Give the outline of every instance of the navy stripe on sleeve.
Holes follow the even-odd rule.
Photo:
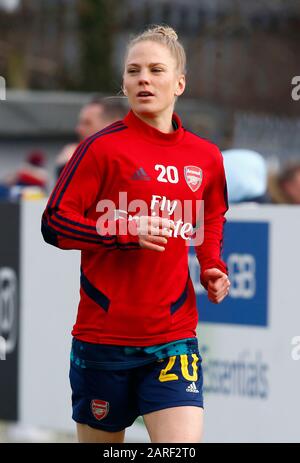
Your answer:
[[[51,217],[50,223],[54,225],[58,228],[84,237],[84,236],[92,238],[92,239],[96,240],[95,242],[104,240],[107,241],[116,240],[116,235],[105,236],[99,235],[96,236],[90,233],[78,230],[61,224],[52,218]]]
[[[42,233],[45,240],[47,242],[54,245],[55,246],[59,247],[58,239],[60,236],[68,238],[68,239],[83,242],[94,244],[99,244],[100,246],[100,241],[97,241],[93,239],[75,237],[66,233],[59,231],[59,232],[50,225],[46,223],[43,220],[42,225]],[[112,249],[114,248],[117,249],[117,245],[115,242],[111,243],[106,243],[102,241],[101,244],[105,247]]]
[[[114,123],[98,132],[89,137],[83,142],[79,144],[74,153],[68,164],[59,179],[50,198],[49,207],[51,207],[60,188],[63,183],[71,170],[76,161],[82,152],[85,146],[92,140],[96,140],[100,135],[104,134],[109,131],[116,127],[126,127],[122,121],[118,121]]]
[[[111,131],[103,133],[99,135],[94,139],[91,140],[87,143],[76,161],[76,162],[72,168],[60,193],[59,196],[54,205],[54,207],[59,207],[59,205],[66,190],[72,178],[76,171],[78,166],[86,153],[91,144],[97,139],[105,135],[114,133],[127,129],[127,127],[126,126],[118,128],[114,129],[111,130]]]

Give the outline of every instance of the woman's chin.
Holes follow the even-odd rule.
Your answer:
[[[146,115],[151,116],[149,115],[160,113],[160,108],[157,107],[157,105],[149,104],[139,104],[132,108],[137,114],[138,114],[146,116]]]

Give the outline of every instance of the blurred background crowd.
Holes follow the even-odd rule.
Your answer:
[[[0,74],[6,81],[6,99],[0,102],[0,197],[15,199],[24,194],[35,195],[48,195],[62,168],[74,151],[79,141],[125,115],[128,109],[121,89],[124,47],[129,36],[152,23],[167,23],[175,28],[186,49],[188,59],[187,90],[175,107],[186,127],[218,144],[224,156],[230,202],[300,203],[300,101],[293,80],[299,74],[300,4],[299,0],[171,0],[39,0],[0,0]]]

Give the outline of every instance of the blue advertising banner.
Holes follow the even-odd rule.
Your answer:
[[[228,267],[231,284],[229,296],[220,304],[212,304],[207,297],[207,293],[199,282],[200,271],[194,248],[191,248],[189,258],[190,273],[193,280],[197,299],[197,305],[199,312],[199,322],[221,323],[267,327],[268,323],[268,270],[269,234],[269,224],[265,222],[227,222],[224,231],[224,241],[223,258]]]

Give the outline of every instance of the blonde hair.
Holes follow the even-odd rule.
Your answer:
[[[169,50],[171,54],[175,59],[177,64],[177,68],[180,73],[186,74],[186,56],[185,51],[181,43],[179,42],[177,33],[172,27],[165,25],[153,25],[147,29],[143,32],[139,34],[134,37],[128,42],[125,57],[125,62],[128,55],[129,50],[136,44],[145,41],[151,41],[159,43],[166,46]]]

